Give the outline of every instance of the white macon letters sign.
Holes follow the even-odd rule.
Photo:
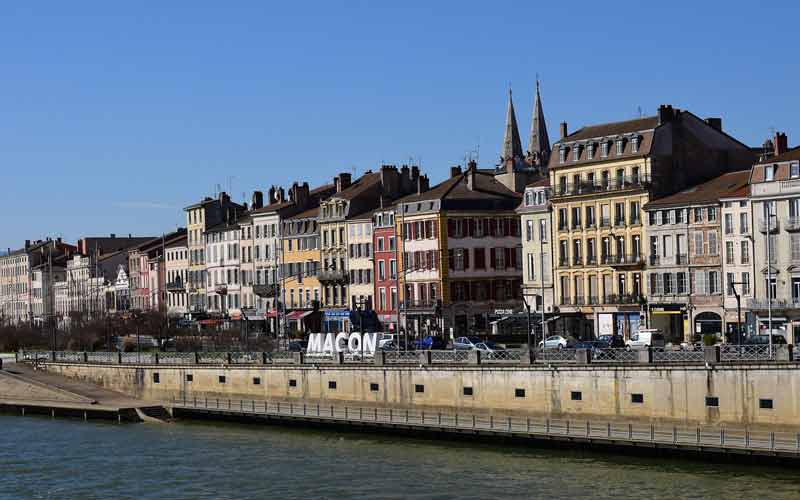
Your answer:
[[[349,334],[345,333],[334,334],[330,333],[325,334],[319,333],[309,335],[307,350],[309,354],[348,352],[370,354],[374,354],[376,348],[377,334],[373,333],[363,333],[354,332]]]

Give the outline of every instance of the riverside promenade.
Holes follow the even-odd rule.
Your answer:
[[[4,360],[3,368],[0,372],[0,412],[23,415],[30,414],[48,415],[52,417],[75,417],[87,419],[101,419],[134,422],[156,418],[161,418],[164,414],[163,408],[159,403],[137,399],[118,392],[103,388],[94,384],[78,381],[47,372],[30,363],[14,363]]]

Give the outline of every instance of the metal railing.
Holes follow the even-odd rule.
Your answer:
[[[642,188],[647,187],[650,183],[650,177],[646,175],[640,175],[636,176],[627,176],[604,180],[598,183],[594,182],[584,181],[576,183],[558,183],[553,191],[553,197],[571,196],[584,194]]]
[[[198,410],[211,413],[243,415],[262,415],[344,423],[370,423],[394,426],[401,425],[422,430],[433,429],[439,432],[479,431],[504,435],[512,434],[519,435],[561,437],[603,444],[608,442],[637,444],[652,443],[675,448],[702,448],[710,453],[745,450],[773,455],[777,452],[800,455],[800,433],[788,431],[772,431],[741,427],[692,425],[673,425],[652,423],[566,419],[466,412],[446,412],[414,408],[390,408],[289,401],[214,398],[185,396],[168,402],[176,410]]]
[[[602,349],[593,350],[592,357],[592,363],[604,363],[608,362],[619,363],[635,363],[640,360],[638,351],[624,348],[606,348]]]
[[[17,354],[19,361],[82,364],[161,365],[170,366],[205,365],[212,366],[356,364],[380,366],[401,364],[416,365],[435,365],[458,364],[477,366],[496,363],[523,366],[533,363],[572,362],[582,364],[605,363],[637,363],[643,365],[678,363],[726,363],[759,362],[800,363],[800,356],[796,356],[791,345],[773,345],[771,352],[769,345],[744,345],[722,344],[699,349],[659,348],[645,348],[639,349],[594,347],[583,349],[568,348],[528,351],[524,349],[499,349],[490,351],[470,350],[446,350],[390,351],[339,353],[305,353],[284,351],[264,352],[207,352],[187,353],[165,352],[100,352],[22,351]]]
[[[792,232],[796,231],[800,231],[800,217],[788,217],[784,219],[785,230]]]
[[[720,361],[757,361],[774,360],[776,355],[776,350],[775,346],[763,345],[742,345],[724,344],[720,346]]]

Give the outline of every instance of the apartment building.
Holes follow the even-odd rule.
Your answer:
[[[229,320],[237,321],[241,319],[241,297],[242,285],[240,273],[241,257],[241,247],[240,243],[241,229],[239,223],[234,220],[229,220],[206,229],[204,235],[206,244],[205,249],[205,272],[207,277],[206,292],[206,309],[209,314]]]
[[[166,282],[165,286],[167,294],[166,297],[167,314],[171,317],[184,317],[189,311],[189,297],[187,291],[187,286],[189,270],[188,245],[188,237],[181,237],[166,246],[165,255],[166,255],[165,262]]]
[[[552,272],[553,264],[552,258],[553,226],[552,208],[550,202],[550,180],[546,178],[535,182],[526,187],[523,197],[523,201],[517,211],[521,219],[522,234],[523,284],[523,297],[532,312],[536,313],[535,322],[541,323],[541,313],[548,315],[552,314],[556,305]]]
[[[314,207],[282,220],[280,229],[282,248],[280,255],[281,268],[278,272],[279,280],[277,289],[278,309],[274,314],[278,321],[279,331],[292,334],[299,332],[320,332],[322,327],[322,313],[319,308],[322,297],[322,285],[319,278],[321,271],[321,252],[319,220],[320,207]]]
[[[206,301],[208,296],[206,288],[207,279],[205,268],[206,229],[220,224],[226,220],[236,220],[240,214],[244,211],[244,207],[231,201],[227,193],[221,192],[217,198],[206,197],[201,201],[185,208],[187,224],[187,244],[189,251],[189,264],[188,289],[190,314],[203,313],[206,309]]]
[[[556,300],[568,330],[582,338],[605,334],[628,336],[637,330],[645,314],[644,261],[643,246],[645,239],[642,207],[650,201],[706,181],[729,170],[746,168],[754,156],[749,148],[723,132],[720,118],[701,119],[689,112],[661,105],[656,115],[632,120],[583,127],[569,134],[566,123],[561,124],[561,138],[554,146],[549,165],[553,209],[556,225],[554,256]]]
[[[454,334],[479,333],[496,333],[505,319],[523,311],[521,291],[522,265],[519,219],[515,211],[521,200],[521,195],[509,189],[495,178],[495,172],[478,170],[475,162],[471,162],[464,173],[459,166],[452,168],[450,178],[430,189],[420,183],[416,194],[398,200],[396,221],[400,229],[400,251],[403,257],[400,271],[401,299],[400,326],[417,335],[445,332]]]
[[[754,243],[751,202],[749,198],[749,175],[748,185],[735,192],[721,196],[723,257],[722,266],[722,276],[724,280],[724,291],[723,308],[725,313],[726,337],[730,342],[741,341],[740,336],[745,337],[753,334],[752,326],[754,322],[748,306],[753,297],[753,279],[755,275]]]
[[[753,285],[754,295],[747,305],[753,314],[753,325],[757,332],[766,333],[771,326],[773,333],[785,335],[790,344],[800,337],[800,146],[788,150],[786,134],[778,133],[774,141],[774,155],[759,161],[753,166],[750,182],[753,225],[753,240],[755,265]]]
[[[347,261],[349,290],[353,328],[359,331],[375,331],[380,328],[374,308],[375,304],[374,292],[375,288],[374,273],[374,246],[372,212],[366,212],[346,220],[348,257]]]
[[[399,171],[395,166],[383,165],[379,172],[368,171],[353,184],[349,173],[342,173],[334,178],[335,193],[321,203],[319,219],[322,248],[321,249],[322,268],[319,277],[322,287],[322,297],[326,331],[332,332],[351,331],[351,312],[357,308],[351,301],[349,290],[348,245],[348,232],[347,221],[378,208],[382,197],[395,198],[411,192],[420,178],[419,168],[403,166]]]
[[[398,332],[399,289],[398,284],[398,253],[395,209],[383,199],[381,208],[375,210],[372,215],[374,259],[373,263],[374,289],[374,309],[381,326],[382,331]]]
[[[725,294],[722,265],[724,257],[733,259],[733,242],[724,240],[723,227],[722,198],[746,195],[750,171],[746,170],[724,174],[707,182],[650,202],[645,207],[647,222],[648,267],[646,272],[648,285],[647,308],[648,327],[661,329],[667,341],[675,343],[696,341],[706,334],[722,338],[726,328]]]

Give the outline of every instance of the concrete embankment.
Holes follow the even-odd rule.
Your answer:
[[[649,424],[735,426],[792,431],[800,427],[800,371],[797,364],[771,362],[729,365],[641,366],[580,366],[478,367],[422,366],[413,367],[308,365],[298,366],[159,365],[98,365],[82,363],[47,363],[46,369],[56,374],[91,383],[141,399],[161,401],[223,398],[281,401],[327,405],[346,405],[492,415],[526,416],[601,421],[632,421]]]
[[[163,408],[151,402],[138,400],[124,394],[99,387],[93,384],[80,382],[54,374],[32,369],[29,365],[21,363],[6,366],[0,372],[0,411],[18,415],[41,414],[53,417],[75,417],[87,419],[107,419],[121,421],[138,421],[147,420],[139,415],[161,415]]]

